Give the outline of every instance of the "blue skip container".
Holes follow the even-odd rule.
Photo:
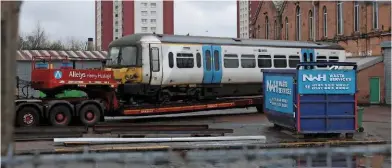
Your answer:
[[[356,93],[356,71],[357,67],[356,63],[348,62],[327,62],[323,63],[308,62],[298,64],[296,69],[288,70],[263,70],[263,83],[264,111],[269,121],[273,123],[277,127],[290,129],[298,134],[308,135],[321,134],[335,135],[345,134],[347,138],[352,138],[357,129],[356,114],[357,110]],[[317,69],[316,66],[323,67],[335,66],[349,68],[347,69]]]

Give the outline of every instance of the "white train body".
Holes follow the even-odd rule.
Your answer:
[[[133,86],[127,90],[144,89],[145,95],[153,95],[146,92],[157,92],[168,89],[171,95],[175,92],[180,93],[173,88],[183,87],[190,88],[198,88],[205,96],[207,92],[216,92],[210,95],[223,95],[227,96],[240,91],[238,90],[248,90],[236,95],[244,95],[259,94],[261,90],[262,76],[263,69],[295,69],[298,62],[312,62],[333,61],[345,62],[345,50],[337,44],[330,44],[307,42],[289,41],[238,39],[226,38],[204,37],[148,34],[135,34],[113,41],[110,45],[111,50],[123,50],[122,59],[127,61],[127,57],[138,57],[132,59],[138,61],[126,63],[126,61],[121,62],[113,61],[108,65],[116,65],[122,67],[137,67],[142,68],[141,72],[142,76],[140,82],[127,84]],[[131,52],[128,55],[123,53],[129,53],[124,48],[133,46],[137,51]],[[112,60],[117,60],[118,53],[110,51]],[[331,67],[314,67],[317,69],[327,69]],[[142,93],[137,93],[130,91],[134,95]],[[179,92],[189,92],[183,90]]]

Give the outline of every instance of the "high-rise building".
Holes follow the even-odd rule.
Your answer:
[[[108,46],[110,42],[123,36],[124,36],[136,33],[147,33],[168,34],[174,34],[174,5],[173,1],[162,0],[158,1],[121,1],[117,0],[111,1],[105,1],[97,0],[95,4],[96,42],[96,50],[108,50]]]
[[[260,1],[244,0],[237,0],[237,37],[240,38],[249,38],[250,27],[249,26],[251,22],[253,17],[254,17]]]

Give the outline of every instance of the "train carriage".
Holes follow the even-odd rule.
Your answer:
[[[134,34],[112,41],[109,46],[110,60],[107,64],[107,68],[113,69],[116,80],[121,81],[120,89],[122,89],[123,95],[127,100],[132,100],[158,102],[175,100],[179,98],[195,100],[224,97],[257,96],[262,94],[262,69],[294,69],[299,62],[345,62],[345,50],[337,44],[331,43],[308,42],[273,40],[227,38],[152,34]],[[308,68],[330,68],[328,67],[304,67]]]

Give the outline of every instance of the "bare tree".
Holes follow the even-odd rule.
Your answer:
[[[1,70],[1,113],[1,153],[3,158],[8,152],[10,146],[13,146],[13,138],[14,126],[15,110],[14,101],[15,97],[14,94],[14,90],[16,82],[15,75],[16,77],[16,58],[15,58],[19,37],[18,33],[19,23],[19,16],[20,10],[22,3],[21,1],[2,1],[1,4]]]
[[[40,22],[37,22],[37,24],[35,28],[24,40],[26,40],[26,43],[30,49],[34,50],[38,50],[42,49],[47,48],[48,44],[48,39],[47,35],[45,31],[41,26]]]
[[[68,41],[66,47],[67,50],[78,51],[82,50],[86,50],[86,46],[84,42],[76,39],[74,37],[70,37],[69,39],[68,37]]]
[[[55,41],[54,41],[49,44],[46,49],[49,50],[64,50],[65,48],[64,44],[59,40]]]
[[[59,40],[55,41],[51,41],[48,36],[44,28],[42,28],[40,23],[38,22],[35,29],[31,32],[19,37],[18,49],[23,50],[74,50],[72,51],[81,50],[86,50],[86,46],[83,41],[77,40],[77,39],[73,37],[69,37],[66,42]]]

